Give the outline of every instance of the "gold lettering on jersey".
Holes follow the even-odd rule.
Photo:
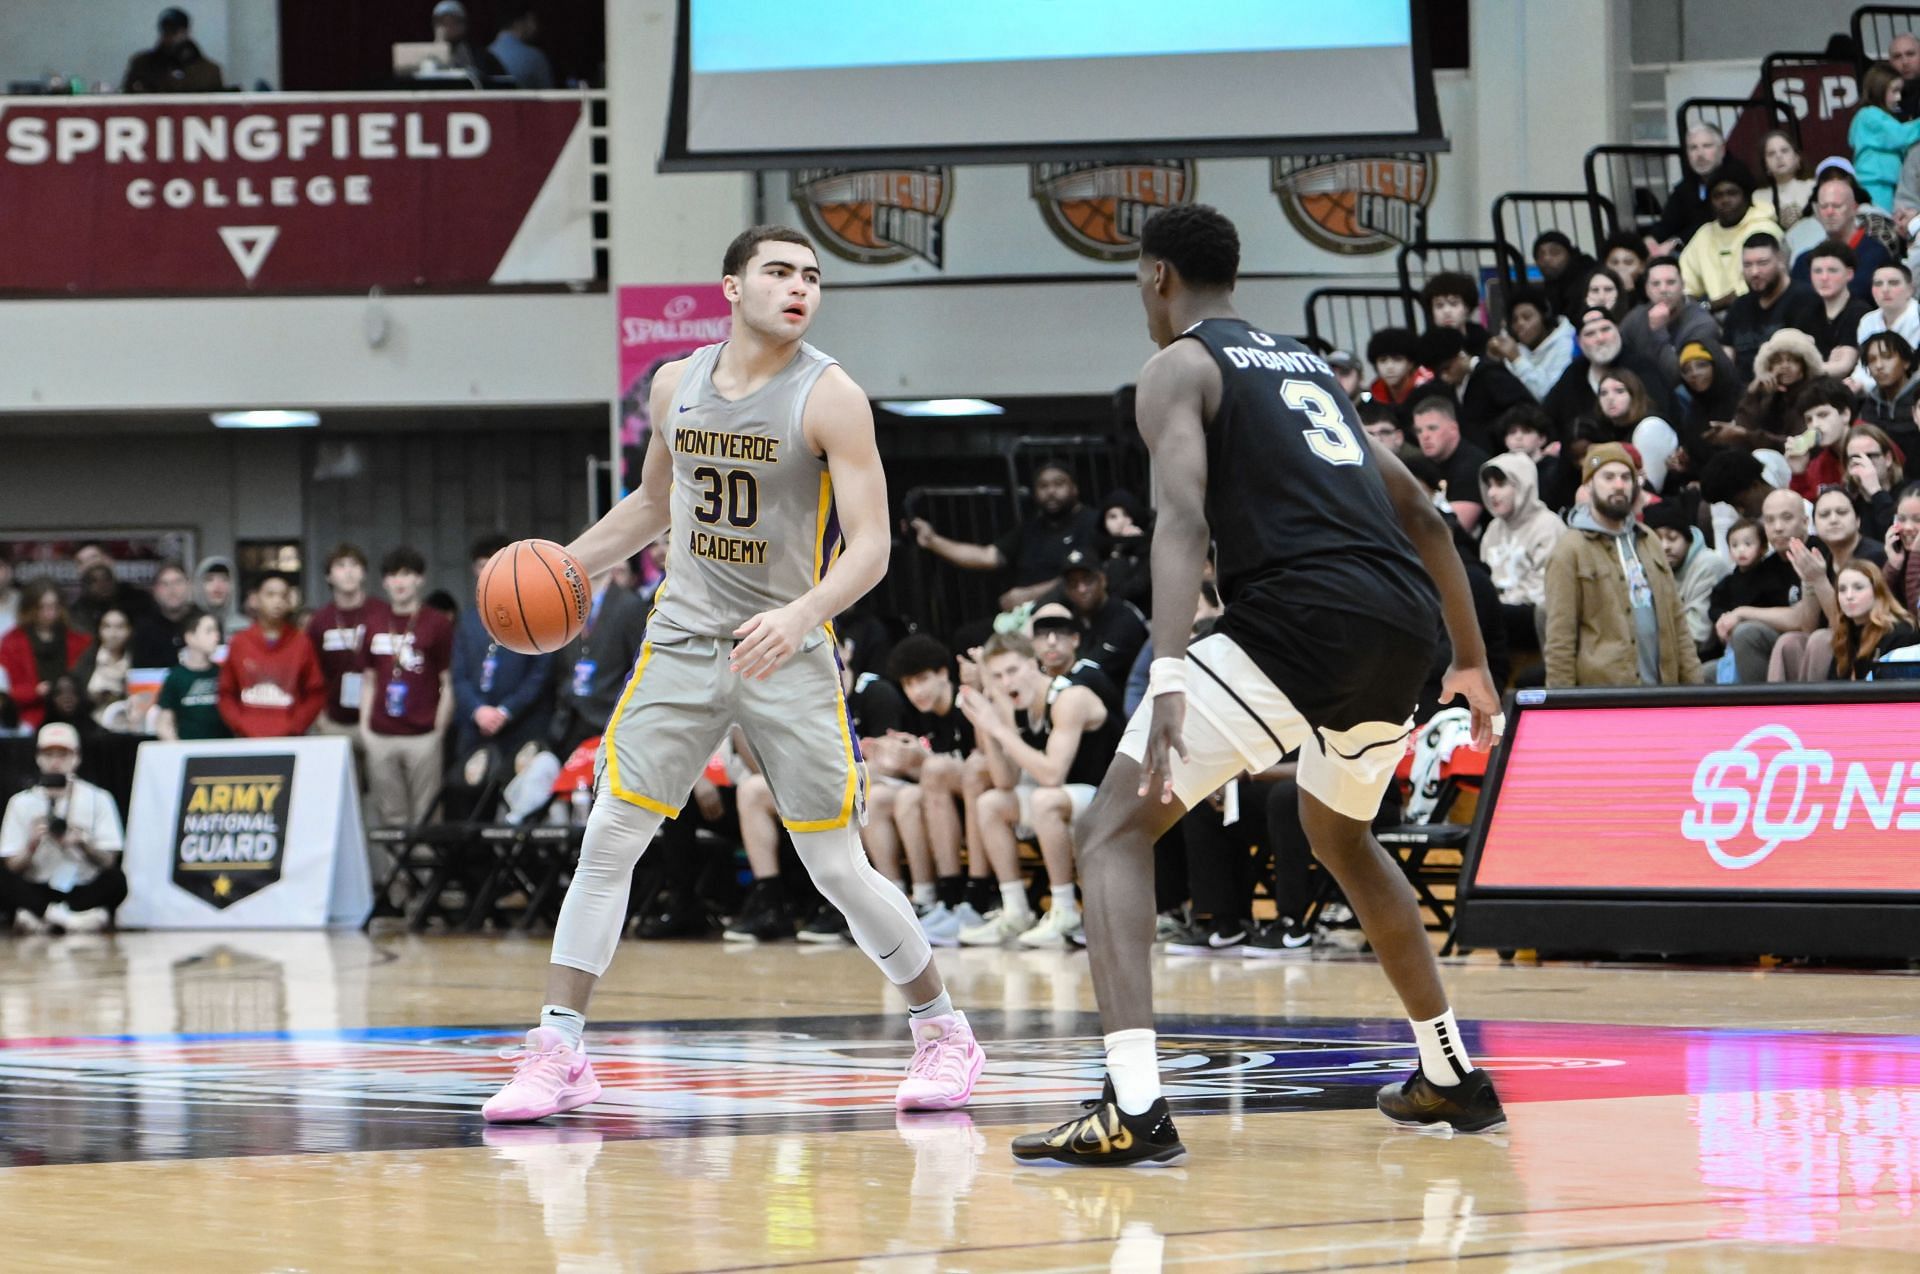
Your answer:
[[[734,538],[695,528],[690,534],[689,549],[694,556],[722,563],[746,566],[766,566],[768,542],[764,540]]]
[[[1254,367],[1297,374],[1333,374],[1327,364],[1316,355],[1304,352],[1292,352],[1244,347],[1224,347],[1223,352],[1236,369],[1244,370]]]
[[[782,440],[762,436],[682,427],[675,430],[673,449],[684,455],[766,463],[778,463],[777,453]]]

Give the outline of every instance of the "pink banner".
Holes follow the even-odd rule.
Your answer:
[[[732,312],[719,283],[706,284],[629,286],[618,289],[621,395],[621,446],[624,463],[622,490],[631,490],[638,482],[649,424],[649,398],[653,377],[660,367],[704,345],[726,340],[730,332]]]
[[[1920,892],[1920,705],[1911,702],[1530,710],[1520,713],[1474,879],[1478,887],[1529,888]]]

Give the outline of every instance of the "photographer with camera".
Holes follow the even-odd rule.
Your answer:
[[[121,818],[110,793],[75,776],[80,760],[80,738],[73,725],[51,722],[40,729],[37,744],[38,779],[33,786],[12,796],[0,821],[0,916],[11,914],[17,929],[23,933],[95,931],[109,926],[113,912],[126,896],[127,884],[118,862],[124,839]]]

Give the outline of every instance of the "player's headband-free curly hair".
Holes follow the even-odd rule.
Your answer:
[[[1188,286],[1199,288],[1231,288],[1236,280],[1240,259],[1240,241],[1233,222],[1209,204],[1187,204],[1168,208],[1154,215],[1142,228],[1140,240],[1142,253],[1171,264]]]

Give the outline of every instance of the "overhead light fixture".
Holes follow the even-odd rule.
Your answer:
[[[269,429],[312,428],[318,426],[320,418],[317,412],[298,410],[276,410],[227,411],[211,413],[211,420],[216,427],[226,429]]]
[[[891,414],[912,417],[960,417],[1002,415],[1006,412],[1001,405],[979,398],[940,398],[916,400],[883,400],[878,404]]]

